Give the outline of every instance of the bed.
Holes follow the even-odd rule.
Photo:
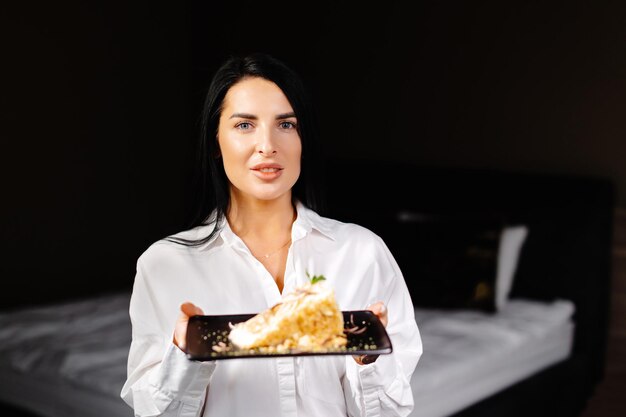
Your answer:
[[[133,416],[132,410],[118,397],[126,376],[126,361],[130,345],[131,331],[128,313],[130,293],[125,291],[34,308],[20,309],[0,314],[0,401],[41,416],[58,417],[112,417]],[[2,415],[11,415],[3,411]]]
[[[118,397],[126,375],[126,359],[130,342],[130,328],[126,312],[130,294],[121,292],[90,299],[34,309],[22,310],[0,315],[2,354],[0,365],[0,398],[43,416],[57,417],[82,416],[132,416],[132,411]],[[419,406],[411,415],[423,417],[445,416],[491,394],[494,390],[526,377],[531,373],[569,357],[574,326],[571,320],[573,304],[563,299],[548,303],[526,300],[515,300],[501,313],[496,316],[475,311],[440,311],[429,309],[415,309],[427,353],[411,381],[415,399]]]
[[[614,185],[609,179],[523,172],[417,166],[408,162],[343,158],[329,160],[323,170],[327,177],[328,211],[332,217],[365,225],[383,238],[398,261],[416,306],[416,319],[422,333],[424,353],[413,376],[412,386],[416,403],[412,416],[494,417],[499,416],[579,416],[604,373],[610,298],[610,275]],[[498,289],[505,231],[524,227],[528,231],[515,260],[508,253],[502,261],[512,267],[504,291]],[[525,339],[527,349],[508,341],[497,330],[477,335],[472,326],[491,329],[495,323],[504,323],[512,319],[519,332],[517,340]],[[469,298],[469,284],[479,283],[483,276],[491,277],[495,295],[478,301]],[[541,326],[540,321],[524,324],[524,317],[541,316],[557,318],[544,323],[543,331],[524,333],[524,326]],[[540,314],[519,311],[522,306],[544,312]],[[444,260],[455,267],[440,268]],[[463,324],[452,322],[451,318],[460,319]],[[471,346],[477,350],[472,352],[463,346]]]
[[[455,312],[417,309],[416,314],[424,343],[424,354],[418,370],[413,376],[411,383],[416,407],[411,415],[415,417],[440,417],[450,415],[511,385],[568,358],[571,354],[574,325],[572,321],[573,303],[567,300],[556,300],[550,303],[519,299],[513,301],[495,316],[473,311]]]
[[[609,271],[613,186],[607,180],[469,170],[434,169],[381,161],[330,160],[324,171],[333,178],[326,185],[329,216],[366,225],[384,238],[396,256],[416,304],[415,312],[425,350],[411,381],[416,406],[411,417],[526,416],[577,416],[603,374],[609,303]],[[126,358],[130,342],[130,326],[128,318],[129,291],[124,289],[82,299],[25,308],[17,308],[0,313],[0,402],[45,417],[131,417],[132,411],[118,396],[126,375]],[[498,224],[502,230],[523,227],[529,232],[517,243],[513,261],[503,275],[486,252],[503,259],[504,233],[496,240],[471,241],[481,262],[455,270],[456,276],[508,275],[509,283],[504,295],[500,291],[462,308],[455,304],[459,299],[433,302],[438,291],[445,295],[462,293],[452,286],[443,289],[416,277],[443,271],[413,269],[420,256],[436,259],[437,253],[429,252],[437,235],[449,251],[448,238],[478,229],[482,232]],[[415,236],[418,225],[421,229],[428,247],[423,247]]]

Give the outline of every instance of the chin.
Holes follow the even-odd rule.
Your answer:
[[[281,194],[265,194],[253,195],[256,199],[264,201],[272,201],[277,200],[281,198],[286,194],[283,193]]]
[[[285,195],[289,195],[290,187],[289,189],[271,190],[251,190],[247,194],[251,197],[260,200],[267,201],[271,201],[279,199],[285,196]]]

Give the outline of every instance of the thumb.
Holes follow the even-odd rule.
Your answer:
[[[189,317],[196,315],[204,315],[203,310],[192,303],[190,302],[186,302],[182,304],[181,305],[180,309],[182,313]]]
[[[387,308],[383,302],[382,301],[378,301],[378,302],[372,304],[367,307],[367,309],[373,312],[380,320],[385,327],[387,326],[388,322],[388,313]]]

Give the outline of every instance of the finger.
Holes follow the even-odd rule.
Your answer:
[[[375,362],[379,355],[361,355],[357,356],[353,355],[353,357],[356,363],[360,365],[366,365]]]
[[[196,315],[204,315],[203,310],[192,303],[190,302],[186,302],[182,304],[180,308],[182,313],[189,317]]]
[[[386,307],[384,303],[380,301],[375,303],[368,306],[368,309],[374,313],[380,320],[383,324],[386,328],[386,326],[388,322],[388,312]]]
[[[385,304],[380,301],[377,302],[372,304],[371,304],[366,308],[371,311],[378,316],[379,316],[386,312],[386,309],[384,305]]]

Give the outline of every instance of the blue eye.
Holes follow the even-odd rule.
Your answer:
[[[292,129],[296,128],[296,127],[295,123],[287,121],[284,121],[280,123],[280,127],[284,129]]]
[[[236,128],[243,130],[247,130],[250,129],[251,125],[249,122],[242,122],[238,124],[237,123]]]

